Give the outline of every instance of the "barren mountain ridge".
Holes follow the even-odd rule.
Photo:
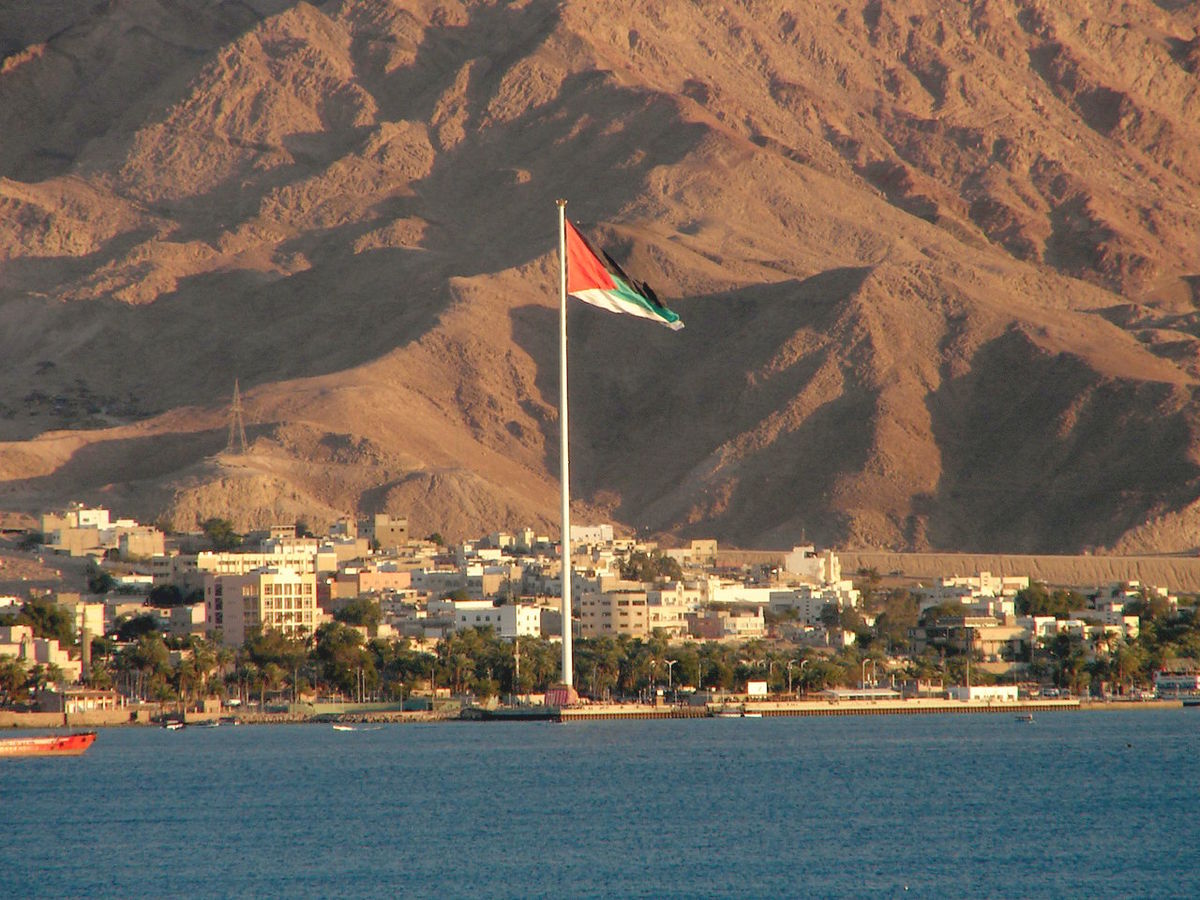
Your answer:
[[[414,531],[456,537],[531,524],[553,533],[557,507],[557,197],[568,197],[568,216],[684,317],[681,333],[574,304],[570,309],[572,489],[581,521],[608,520],[669,542],[707,535],[740,547],[787,547],[803,539],[840,546],[1014,552],[1188,552],[1200,545],[1200,8],[1180,1],[758,2],[346,0],[342,2],[133,0],[42,2],[0,8],[0,510],[33,511],[80,499],[183,529],[216,514],[244,529],[302,517],[316,526],[350,512],[409,514]],[[229,439],[234,380],[240,388],[248,449]]]

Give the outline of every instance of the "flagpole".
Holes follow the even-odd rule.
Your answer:
[[[573,687],[572,630],[572,608],[571,595],[572,569],[571,565],[568,424],[567,349],[566,311],[567,281],[565,210],[566,199],[557,200],[559,216],[560,284],[560,327],[559,331],[560,369],[560,460],[562,529],[561,546],[562,557],[561,570],[562,628],[562,682],[568,689]]]

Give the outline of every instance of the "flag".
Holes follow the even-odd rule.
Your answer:
[[[568,219],[564,220],[566,229],[567,293],[587,303],[613,312],[627,314],[654,320],[674,330],[683,329],[683,323],[676,313],[662,305],[648,284],[631,279],[604,251],[597,252]]]

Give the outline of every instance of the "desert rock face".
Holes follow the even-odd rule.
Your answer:
[[[220,514],[244,528],[302,517],[317,525],[349,512],[408,513],[414,530],[455,537],[530,524],[553,531],[557,512],[557,197],[568,197],[568,216],[684,316],[680,334],[578,305],[571,306],[572,488],[579,512],[672,540],[711,535],[728,544],[779,548],[806,539],[862,547],[1015,552],[1188,551],[1200,546],[1200,8],[1171,2],[738,2],[342,2],[117,2],[10,4],[0,15],[0,510],[31,511],[79,498],[181,528]],[[241,385],[248,452],[227,451],[234,379]]]

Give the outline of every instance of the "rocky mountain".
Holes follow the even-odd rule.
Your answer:
[[[527,524],[553,529],[557,507],[557,197],[569,198],[568,216],[684,316],[681,333],[578,306],[571,308],[572,492],[580,512],[671,540],[707,535],[738,546],[780,547],[806,539],[845,546],[1023,552],[1188,551],[1200,545],[1200,7],[1186,2],[1043,0],[784,2],[293,0],[49,0],[0,8],[0,510],[27,511],[79,499],[183,527],[215,514],[246,528],[300,516],[315,524],[352,511],[408,513],[415,530],[456,536]],[[229,439],[234,380],[240,385],[248,449]]]

